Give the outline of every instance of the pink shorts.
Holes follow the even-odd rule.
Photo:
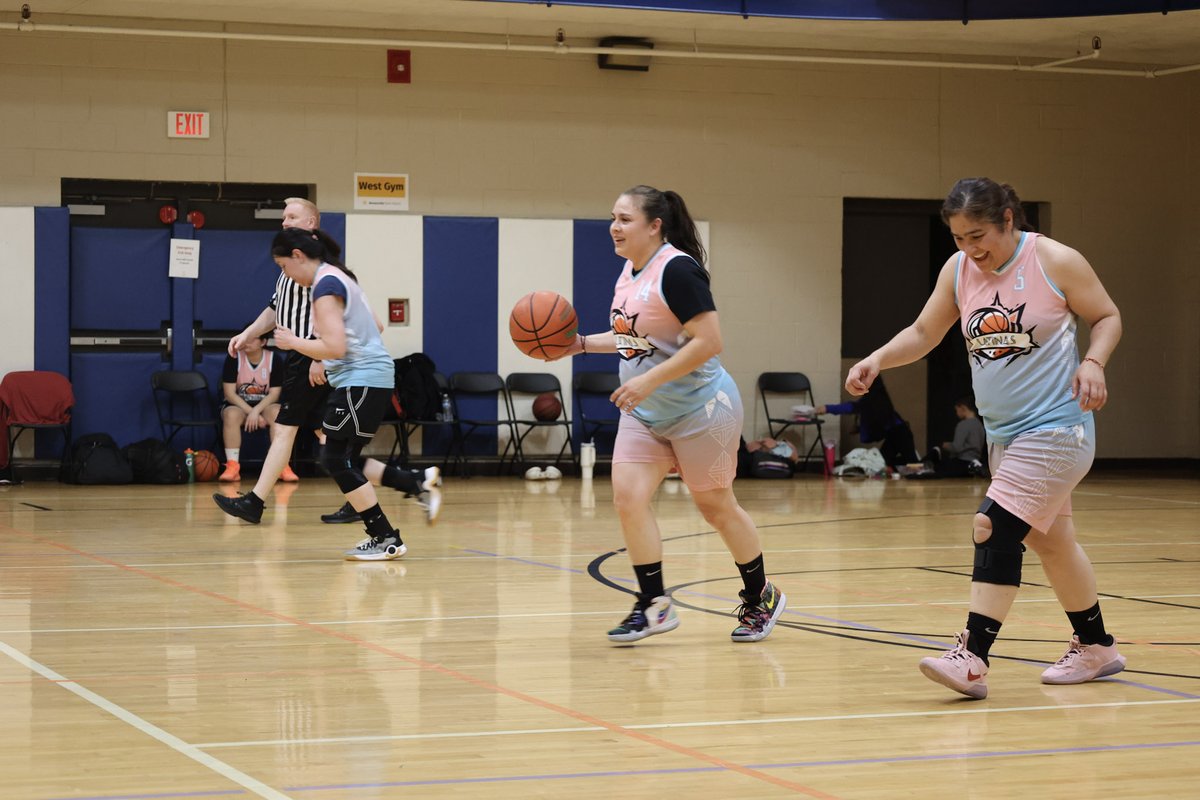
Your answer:
[[[621,415],[613,455],[613,463],[660,463],[677,465],[682,479],[691,491],[700,492],[730,487],[736,475],[737,453],[743,423],[743,410],[739,394],[720,391],[716,398],[698,410],[664,426],[651,427],[628,414]]]
[[[1034,431],[1020,435],[1007,445],[991,444],[989,448],[989,463],[993,478],[986,494],[1005,509],[1029,524],[1035,531],[1046,532],[1058,516],[1072,516],[1071,493],[1091,468],[1095,451],[1094,423],[1090,417],[1082,424],[1070,427]]]

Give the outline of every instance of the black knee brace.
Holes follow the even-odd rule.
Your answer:
[[[1022,542],[1031,529],[1030,525],[1006,510],[990,498],[985,498],[978,511],[988,517],[992,525],[992,532],[988,539],[982,543],[975,542],[975,556],[972,580],[976,582],[1020,586],[1024,546]]]
[[[364,485],[368,482],[360,467],[356,466],[357,456],[355,449],[348,440],[329,438],[322,451],[321,458],[322,466],[326,469],[344,494],[348,494]]]

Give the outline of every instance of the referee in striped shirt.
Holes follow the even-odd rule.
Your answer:
[[[280,399],[281,407],[275,422],[278,430],[271,444],[256,485],[250,493],[232,498],[214,494],[214,500],[227,513],[255,524],[260,523],[265,500],[280,477],[289,482],[298,480],[288,464],[300,426],[312,427],[323,441],[320,418],[330,393],[323,364],[297,352],[291,352],[287,361]],[[283,325],[302,338],[314,338],[311,289],[297,284],[281,271],[271,302],[247,328],[230,340],[227,352],[234,357],[247,340],[272,334],[277,325]],[[286,198],[282,227],[315,231],[319,229],[320,214],[315,204],[304,198]],[[330,262],[339,260],[340,248],[331,238],[317,231]]]

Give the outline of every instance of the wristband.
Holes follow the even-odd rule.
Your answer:
[[[1089,357],[1084,357],[1081,361],[1094,363],[1102,369],[1106,366],[1101,362],[1096,359]]]
[[[582,335],[578,336],[580,342],[581,350],[581,354],[587,354],[586,345],[586,336]]]

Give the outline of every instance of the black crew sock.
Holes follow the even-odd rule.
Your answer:
[[[632,565],[639,585],[639,602],[644,608],[655,598],[665,595],[664,582],[662,572],[662,561],[649,564]]]
[[[399,540],[399,533],[391,525],[385,514],[378,503],[360,513],[367,532],[375,541],[381,541],[395,536]]]
[[[407,495],[417,495],[422,491],[421,482],[414,471],[389,465],[385,467],[381,480],[384,486],[403,492]]]
[[[1086,645],[1098,644],[1104,646],[1111,646],[1114,642],[1113,637],[1106,632],[1098,600],[1091,608],[1081,611],[1073,612],[1069,611],[1065,612],[1081,644]]]
[[[766,580],[763,555],[761,552],[757,557],[744,564],[739,564],[735,562],[744,584],[745,594],[751,598],[760,598],[766,585]]]
[[[967,649],[973,653],[990,666],[988,655],[999,633],[1002,623],[996,620],[974,612],[969,612],[966,627],[970,634],[967,643]]]

